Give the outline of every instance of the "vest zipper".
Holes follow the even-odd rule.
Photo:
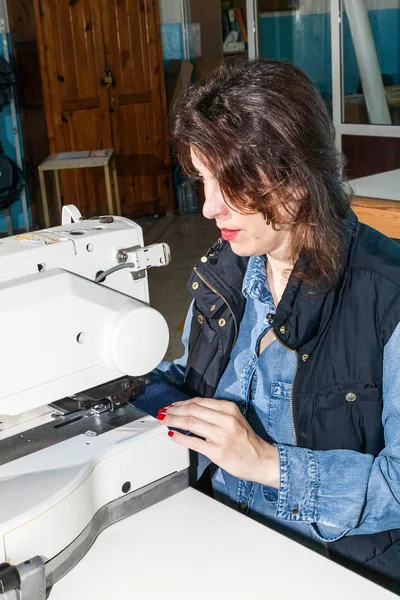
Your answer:
[[[237,320],[232,309],[230,305],[223,295],[216,290],[206,281],[202,275],[198,272],[197,267],[194,267],[194,270],[199,278],[201,279],[204,284],[222,299],[227,306],[232,316],[234,322],[235,334],[232,347],[235,345],[237,339],[238,333],[238,327]]]
[[[295,446],[297,446],[297,435],[295,427],[294,419],[293,406],[293,392],[294,382],[297,374],[298,368],[298,352],[290,348],[283,343],[276,334],[272,326],[271,330],[274,337],[285,349],[295,354],[296,358],[296,367],[291,387],[290,396],[290,413],[293,433]]]
[[[294,382],[297,374],[298,368],[298,352],[295,350],[293,350],[287,346],[279,339],[274,330],[271,326],[271,330],[274,337],[284,348],[296,355],[296,367],[295,372],[292,383],[290,395],[290,412],[295,445],[297,446],[297,435],[294,422],[293,403],[293,392]],[[322,541],[325,548],[327,557],[330,558],[328,544],[326,541]]]

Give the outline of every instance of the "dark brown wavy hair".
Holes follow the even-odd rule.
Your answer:
[[[226,202],[240,213],[260,212],[275,229],[285,226],[291,229],[290,257],[294,263],[300,254],[307,257],[298,276],[316,283],[322,279],[334,284],[337,279],[344,246],[343,223],[350,201],[341,177],[341,158],[336,149],[334,128],[324,103],[315,87],[303,71],[290,63],[266,59],[260,59],[231,65],[222,65],[214,72],[191,87],[182,95],[175,108],[171,130],[173,143],[182,166],[190,175],[197,176],[191,160],[191,148],[217,179]]]

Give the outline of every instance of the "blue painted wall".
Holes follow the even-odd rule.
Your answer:
[[[311,14],[304,14],[294,13],[293,15],[277,16],[262,16],[260,20],[260,50],[261,56],[286,60],[294,63],[306,71],[318,87],[322,95],[329,100],[332,94],[331,73],[331,46],[330,17],[329,13]],[[396,9],[369,10],[371,26],[376,46],[381,72],[391,75],[395,84],[400,84],[400,10]],[[359,80],[359,73],[347,18],[345,14],[343,34],[344,70],[344,94],[356,93]]]
[[[4,106],[0,113],[0,139],[2,148],[4,153],[15,162],[17,162],[12,120],[11,110],[10,106]],[[11,209],[12,221],[14,230],[20,229],[24,229],[24,222],[21,198],[12,203]],[[7,226],[4,211],[0,211],[0,232],[7,232]],[[20,119],[17,105],[17,112],[18,132],[21,151],[23,157],[23,146]],[[10,38],[8,36],[8,52],[12,60],[12,47]],[[4,48],[0,42],[0,55],[4,58]],[[29,195],[26,187],[27,199],[29,205]],[[29,215],[31,225],[31,216],[29,208]]]
[[[392,76],[394,84],[400,84],[400,10],[396,9],[387,9],[385,10],[370,10],[369,15],[372,31],[375,42],[381,72]],[[353,46],[347,16],[344,20],[343,38],[344,50],[344,85],[346,94],[356,93],[359,79],[359,73]]]
[[[322,95],[331,96],[332,87],[331,82],[331,51],[330,18],[328,13],[316,14],[302,14],[296,14],[276,17],[262,16],[260,20],[260,56],[279,59],[295,63],[307,73],[318,87]]]
[[[161,25],[162,44],[164,63],[167,64],[172,59],[184,59],[184,54],[182,32],[182,23],[169,23]]]

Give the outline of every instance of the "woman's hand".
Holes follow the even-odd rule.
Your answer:
[[[237,407],[233,402],[206,398],[193,398],[193,399],[176,403],[159,411],[158,418],[165,426],[189,431],[199,437],[188,436],[179,432],[170,431],[169,434],[175,442],[204,455],[217,465],[236,477],[278,488],[280,479],[278,449],[261,439],[252,429]]]

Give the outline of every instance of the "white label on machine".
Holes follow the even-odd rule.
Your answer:
[[[34,244],[43,245],[47,245],[55,243],[58,243],[59,240],[41,234],[33,233],[27,234],[22,234],[15,236],[14,240],[21,241],[25,241]]]

